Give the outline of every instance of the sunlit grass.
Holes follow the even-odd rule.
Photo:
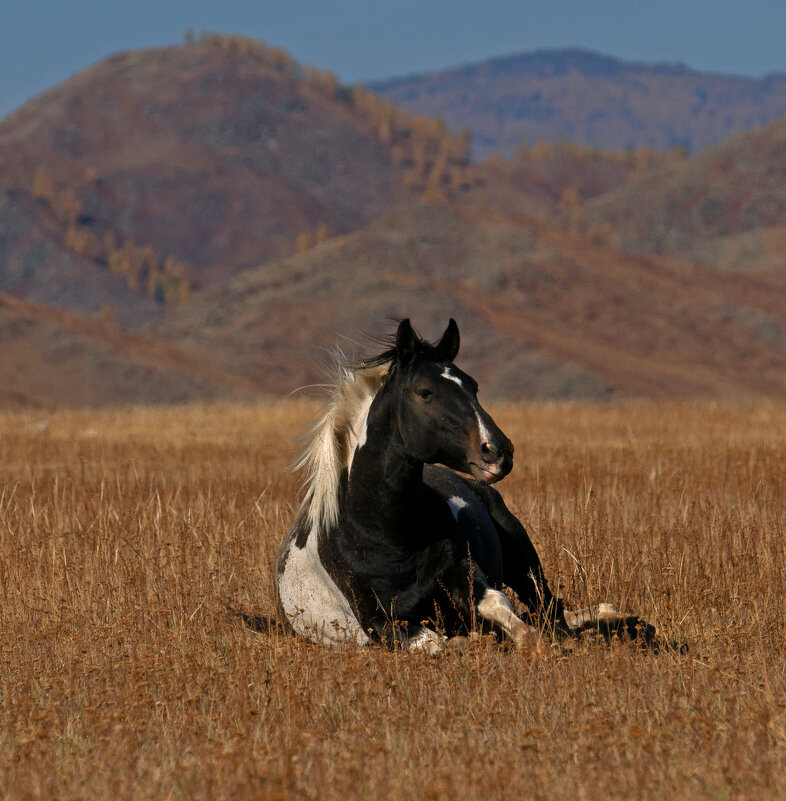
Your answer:
[[[573,604],[605,599],[651,620],[667,638],[690,643],[689,655],[580,644],[573,653],[531,661],[486,639],[468,653],[450,652],[438,659],[367,649],[339,650],[310,645],[279,631],[252,632],[227,606],[253,616],[274,614],[273,573],[277,548],[294,512],[299,480],[288,471],[314,405],[281,403],[263,407],[221,406],[0,415],[0,791],[3,798],[468,798],[777,798],[786,795],[786,667],[783,616],[786,605],[786,407],[667,404],[502,406],[493,412],[516,446],[516,468],[500,488],[532,534],[553,585]]]

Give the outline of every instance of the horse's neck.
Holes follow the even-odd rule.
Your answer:
[[[358,447],[354,455],[344,507],[344,512],[355,526],[377,533],[384,532],[389,542],[406,539],[423,490],[423,464],[408,457],[398,432],[390,399],[378,399],[373,403],[368,415],[366,439],[362,446]]]

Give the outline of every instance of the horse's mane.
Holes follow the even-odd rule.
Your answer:
[[[349,467],[372,401],[389,376],[396,351],[391,349],[373,358],[359,362],[352,361],[339,351],[335,352],[329,399],[323,413],[314,424],[308,436],[308,441],[295,467],[304,472],[304,493],[301,510],[306,516],[311,528],[326,530],[338,522],[342,474]]]

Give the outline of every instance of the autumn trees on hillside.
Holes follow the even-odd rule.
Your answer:
[[[83,206],[74,188],[59,188],[44,167],[39,165],[35,172],[32,183],[32,194],[40,202],[48,206],[60,229],[64,246],[72,252],[107,268],[124,279],[129,288],[146,295],[161,304],[184,300],[189,296],[191,285],[184,265],[171,255],[161,255],[150,244],[138,245],[130,237],[120,242],[120,237],[111,229],[104,230],[102,234],[96,230],[92,222],[83,216]]]
[[[413,190],[425,189],[464,188],[467,184],[466,167],[469,161],[471,138],[470,132],[466,129],[457,135],[452,134],[441,119],[424,117],[403,111],[378,95],[358,85],[351,92],[351,105],[372,124],[379,140],[389,148],[394,162],[405,168],[404,180]]]
[[[643,171],[684,159],[688,153],[683,146],[676,146],[668,150],[659,150],[650,146],[632,147],[622,150],[604,149],[565,139],[551,142],[540,140],[531,145],[526,142],[521,142],[514,152],[514,162],[523,163],[529,161],[542,162],[560,159],[570,159],[575,162],[593,162],[604,161],[619,164],[636,171]]]
[[[360,86],[349,88],[342,86],[335,74],[328,70],[321,70],[300,64],[282,49],[243,36],[212,33],[202,33],[199,42],[236,52],[255,56],[272,68],[321,95],[349,106],[370,124],[377,138],[389,151],[394,162],[404,168],[404,181],[413,190],[445,191],[451,189],[466,188],[471,136],[467,128],[457,135],[452,134],[440,119],[411,114],[396,107],[391,102]]]
[[[229,63],[228,91],[232,92],[233,68],[238,62],[252,74],[266,79],[247,84],[251,94],[263,92],[262,86],[273,83],[285,100],[297,99],[298,103],[280,103],[274,113],[286,114],[290,105],[312,104],[352,130],[364,132],[367,142],[371,134],[387,150],[403,181],[416,194],[428,197],[455,198],[458,192],[494,173],[470,166],[471,134],[466,129],[454,135],[441,120],[409,113],[362,86],[343,87],[334,73],[301,65],[285,51],[245,37],[217,34],[187,35],[185,46],[204,49],[193,54],[211,65]],[[66,249],[121,276],[130,289],[164,304],[188,298],[191,286],[185,265],[170,254],[158,252],[152,244],[119,235],[108,215],[99,213],[100,223],[84,212],[82,200],[102,194],[90,191],[97,176],[80,161],[65,163],[47,161],[47,170],[40,164],[32,177],[26,170],[23,180],[32,182],[32,195],[49,211]],[[666,159],[679,157],[678,153],[664,154],[649,148],[620,152],[596,150],[570,142],[539,143],[519,147],[516,166],[504,161],[509,173],[519,168],[521,186],[539,179],[541,187],[552,193],[549,207],[558,223],[572,231],[581,230],[583,201],[604,189],[619,175],[661,165]],[[303,218],[303,230],[294,236],[291,217],[272,234],[280,239],[285,227],[287,242],[282,251],[301,253],[325,241],[334,233],[312,204],[310,213]],[[259,136],[250,137],[252,142],[265,140],[266,120],[253,118],[249,124],[258,127]],[[257,69],[260,62],[284,77],[272,83],[269,69]],[[211,47],[234,54],[230,57],[211,51]],[[597,229],[597,239],[609,236],[606,230]],[[375,166],[381,151],[371,148]],[[602,169],[586,169],[588,164],[600,165]]]

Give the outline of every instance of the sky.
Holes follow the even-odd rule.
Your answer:
[[[336,72],[346,84],[446,68],[495,56],[540,49],[578,46],[627,60],[651,62],[681,62],[695,69],[752,76],[786,71],[786,1],[775,0],[509,0],[239,0],[0,0],[0,118],[37,94],[112,53],[122,50],[180,43],[186,30],[241,33],[287,49],[299,61]]]

